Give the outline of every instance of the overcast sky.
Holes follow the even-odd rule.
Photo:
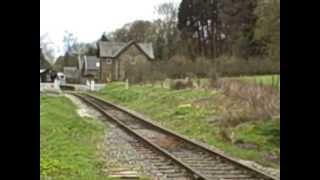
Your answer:
[[[157,16],[154,11],[154,7],[163,2],[171,2],[180,3],[182,0],[40,0],[40,35],[47,33],[54,44],[60,49],[60,54],[63,47],[62,43],[64,31],[67,30],[75,34],[81,42],[92,42],[99,38],[103,32],[110,32],[118,28],[127,23],[137,20],[153,20],[157,18]]]

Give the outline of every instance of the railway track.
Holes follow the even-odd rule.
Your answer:
[[[137,138],[137,142],[134,142],[133,147],[140,151],[145,152],[146,157],[155,160],[150,163],[156,164],[160,170],[162,169],[167,179],[193,179],[216,180],[276,180],[277,178],[264,173],[256,169],[247,166],[235,160],[187,138],[167,129],[153,123],[149,120],[136,113],[114,104],[88,94],[73,94],[92,106],[98,110],[121,127],[123,129]]]

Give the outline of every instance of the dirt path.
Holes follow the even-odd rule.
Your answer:
[[[76,97],[72,95],[66,94],[64,95],[71,100],[78,108],[77,111],[80,117],[88,117],[101,120],[104,118],[102,114],[98,111],[92,108],[86,104],[84,103]]]

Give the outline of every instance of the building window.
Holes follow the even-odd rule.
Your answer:
[[[100,62],[96,62],[96,67],[100,67]]]
[[[106,64],[112,64],[112,59],[106,59]]]

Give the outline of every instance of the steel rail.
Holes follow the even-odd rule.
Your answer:
[[[100,102],[110,106],[127,114],[133,118],[137,119],[158,130],[171,135],[175,137],[193,145],[209,153],[222,158],[230,163],[250,172],[269,180],[278,180],[278,178],[274,177],[263,172],[255,168],[246,165],[226,155],[212,149],[205,145],[201,144],[198,143],[193,140],[190,139],[185,136],[178,134],[168,129],[156,124],[150,120],[150,119],[143,116],[126,108],[107,101],[96,96],[86,93],[84,93],[84,96],[86,96]],[[180,163],[178,164],[183,164],[188,169],[193,171],[195,170],[183,162],[176,158],[167,151],[157,145],[154,144],[154,145],[159,148],[156,148],[162,150],[167,154],[174,159]],[[199,172],[195,171],[195,174],[204,179],[207,179],[205,174],[204,175]],[[112,119],[112,115],[109,114],[108,117]],[[148,140],[144,138],[147,141],[152,144],[153,144],[153,143]],[[77,94],[76,94],[75,95],[79,97],[81,96]],[[123,123],[118,120],[121,123],[125,126]],[[108,113],[106,112],[105,112],[102,110],[104,113]],[[140,136],[139,134],[136,135]]]
[[[78,94],[70,93],[76,96],[92,106],[104,115],[115,122],[122,128],[127,132],[133,135],[139,139],[143,141],[153,148],[155,149],[166,157],[170,159],[176,163],[184,169],[189,173],[192,174],[194,179],[201,180],[207,180],[206,176],[195,170],[188,165],[176,158],[167,151],[164,149],[155,144],[149,140],[140,135],[131,129],[130,128],[115,117],[111,115],[111,114],[107,112],[102,108],[97,105],[84,97]]]

